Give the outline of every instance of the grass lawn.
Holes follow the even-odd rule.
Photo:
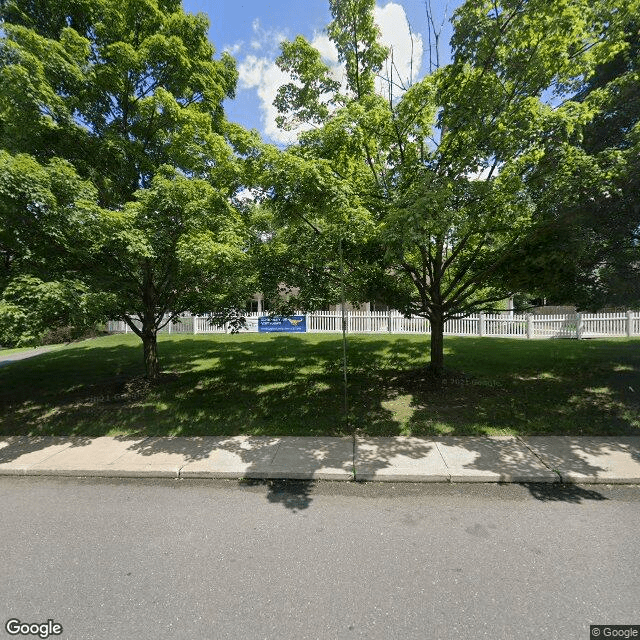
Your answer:
[[[353,425],[366,435],[509,434],[640,435],[640,339],[576,340],[527,340],[483,338],[445,338],[445,364],[451,371],[441,386],[435,385],[420,373],[428,357],[428,336],[349,335],[349,381],[350,427],[344,422],[340,337],[335,335],[242,334],[238,335],[160,336],[159,351],[164,372],[160,384],[149,386],[143,379],[141,341],[133,335],[115,335],[76,343],[34,358],[0,367],[0,435],[64,435],[339,435],[351,433]]]

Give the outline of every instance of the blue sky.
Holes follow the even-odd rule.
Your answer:
[[[236,99],[225,104],[228,117],[246,127],[258,129],[269,141],[283,144],[292,140],[292,135],[277,130],[274,120],[275,114],[271,104],[278,86],[286,80],[273,63],[279,52],[279,44],[283,38],[292,39],[300,33],[317,46],[338,78],[342,73],[334,52],[323,31],[330,20],[328,0],[278,0],[274,1],[244,0],[182,0],[185,11],[192,13],[202,12],[208,15],[211,24],[210,39],[218,51],[229,50],[236,59],[240,77]],[[401,59],[401,68],[407,80],[411,74],[414,80],[423,76],[428,65],[427,22],[424,0],[377,0],[376,18],[386,44],[394,46],[396,64]],[[446,7],[448,16],[461,0],[431,0],[434,13],[442,18]],[[445,24],[442,39],[445,52],[452,31]],[[413,35],[413,49],[409,29],[409,24]]]

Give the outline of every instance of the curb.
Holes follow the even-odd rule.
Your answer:
[[[485,483],[586,484],[640,484],[640,436],[607,438],[556,436],[437,437],[429,438],[401,437],[358,438],[241,436],[227,437],[164,438],[154,437],[131,439],[112,437],[0,437],[0,477],[62,477],[207,479],[434,483],[457,484]]]

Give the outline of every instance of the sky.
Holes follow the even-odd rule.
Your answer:
[[[275,61],[280,52],[279,46],[283,39],[293,40],[298,34],[302,34],[317,47],[337,78],[342,80],[343,72],[333,45],[326,36],[325,28],[331,19],[328,0],[183,0],[184,10],[190,13],[207,13],[211,25],[209,35],[218,55],[227,50],[236,60],[239,76],[236,99],[224,102],[227,118],[248,128],[256,128],[270,143],[285,144],[295,141],[295,134],[279,130],[275,123],[276,112],[272,104],[279,86],[289,80],[276,66]],[[430,2],[439,24],[445,16],[450,17],[453,9],[460,4],[460,0],[376,0],[375,20],[381,31],[383,44],[394,47],[394,61],[405,81],[425,76],[429,65],[425,1]],[[451,35],[450,25],[446,20],[442,32],[442,53],[446,53]]]

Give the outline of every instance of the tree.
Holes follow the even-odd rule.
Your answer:
[[[156,338],[157,331],[186,309],[194,313],[215,312],[217,322],[237,321],[238,309],[255,291],[254,278],[248,264],[244,221],[225,196],[206,180],[183,177],[172,167],[159,168],[149,188],[142,190],[120,211],[105,211],[103,219],[103,234],[89,250],[88,262],[93,266],[89,279],[96,289],[118,294],[112,301],[113,315],[122,317],[143,342],[145,366],[148,378],[155,379],[159,373]]]
[[[242,180],[242,163],[235,149],[243,153],[255,142],[251,136],[225,120],[221,101],[234,95],[237,76],[233,59],[225,53],[217,60],[207,37],[208,22],[205,16],[184,14],[179,0],[63,0],[42,6],[29,0],[4,0],[1,5],[3,37],[0,41],[0,146],[12,155],[27,154],[43,167],[64,157],[80,178],[94,186],[93,206],[84,208],[82,243],[69,232],[60,241],[65,269],[76,273],[96,291],[104,292],[105,309],[124,319],[142,339],[147,377],[158,377],[156,333],[168,319],[187,309],[219,312],[219,321],[235,316],[235,309],[245,301],[251,281],[243,267],[245,239],[241,215],[231,202]]]
[[[581,131],[570,151],[573,161],[567,161],[568,151],[548,155],[548,161],[530,176],[529,187],[536,194],[538,223],[542,231],[537,238],[523,240],[513,260],[504,267],[505,281],[534,297],[544,297],[559,304],[573,304],[584,309],[597,309],[608,306],[637,307],[640,303],[640,133],[638,129],[640,120],[640,42],[637,25],[632,18],[625,27],[626,48],[609,61],[596,67],[595,72],[575,96],[575,100],[592,103],[597,114]]]
[[[591,103],[568,100],[596,65],[620,52],[620,15],[638,5],[634,0],[607,1],[567,0],[551,3],[535,0],[469,1],[457,10],[454,20],[453,61],[413,84],[398,76],[386,78],[386,96],[376,93],[374,78],[379,75],[384,59],[373,20],[374,0],[331,0],[333,20],[327,30],[346,66],[346,90],[323,96],[316,88],[326,86],[329,71],[301,38],[284,46],[278,64],[285,70],[299,69],[293,81],[280,89],[276,102],[285,122],[307,121],[314,126],[278,161],[270,163],[275,176],[281,175],[285,166],[295,169],[295,185],[274,181],[271,204],[289,226],[313,225],[316,235],[326,232],[350,252],[374,256],[369,265],[381,298],[408,314],[427,317],[431,325],[431,371],[440,377],[444,367],[443,333],[447,319],[488,309],[512,292],[498,279],[498,271],[525,236],[537,233],[534,222],[536,204],[527,188],[527,178],[546,158],[551,149],[568,149],[573,131],[590,121],[596,111]],[[284,238],[295,234],[283,230],[275,235]]]
[[[84,235],[86,227],[83,223],[95,206],[96,192],[92,185],[79,177],[70,163],[56,157],[43,165],[27,154],[12,154],[0,149],[0,294],[12,279],[24,273],[29,273],[42,277],[61,272],[65,252],[64,238],[72,238],[76,243]]]
[[[68,341],[85,335],[91,329],[95,319],[95,309],[101,307],[101,301],[79,280],[67,280],[46,281],[31,275],[22,275],[13,279],[5,289],[0,300],[0,344],[8,346],[33,346],[44,343]]]
[[[55,157],[44,166],[27,154],[12,155],[0,149],[0,343],[6,346],[36,344],[53,330],[63,330],[71,338],[90,328],[99,315],[97,301],[77,275],[68,271],[68,243],[80,244],[87,239],[87,222],[95,211],[95,190],[89,182],[81,180],[68,162]]]

